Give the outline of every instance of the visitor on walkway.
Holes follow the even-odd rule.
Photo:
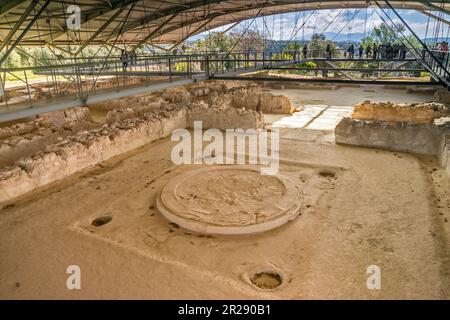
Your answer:
[[[348,58],[350,59],[354,59],[354,55],[355,49],[353,44],[351,44],[348,49]]]
[[[378,59],[379,47],[375,44],[374,43],[373,52],[372,59],[374,60]]]
[[[123,72],[125,72],[127,71],[128,63],[128,53],[124,50],[122,50],[121,53],[120,60],[122,63],[122,68]]]
[[[447,64],[448,62],[448,55],[449,47],[447,42],[445,40],[442,44],[442,50],[443,60],[444,64]]]
[[[329,44],[327,44],[326,49],[326,58],[327,60],[331,60],[332,58],[332,52],[331,45]]]
[[[400,46],[400,59],[402,60],[406,59],[407,48],[406,45],[402,43]]]
[[[303,59],[307,59],[307,54],[308,48],[306,44],[305,44],[302,50],[303,52]]]
[[[399,57],[399,46],[398,44],[394,44],[392,47],[392,59],[398,59]]]
[[[386,46],[386,59],[391,60],[392,58],[393,49],[391,44],[389,42]]]
[[[385,59],[386,57],[386,46],[383,44],[382,43],[379,47],[378,53],[379,55],[379,59]]]
[[[136,50],[132,50],[130,53],[130,59],[129,57],[130,63],[130,65],[136,65],[137,61],[137,55],[135,51]]]
[[[369,59],[371,58],[372,53],[372,49],[371,45],[368,45],[366,49],[366,58]]]
[[[363,58],[364,48],[362,44],[360,44],[359,47],[359,59],[362,59]]]
[[[448,44],[445,42],[441,42],[443,43],[438,43],[434,50],[436,56],[441,63],[444,63],[445,58],[447,53],[448,53]]]

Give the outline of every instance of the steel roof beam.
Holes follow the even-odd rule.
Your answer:
[[[15,41],[0,59],[0,67],[3,63],[14,49],[20,42],[24,36],[35,22],[37,19],[47,7],[50,2],[50,0],[46,0],[42,6],[39,10],[34,16],[32,20],[28,24],[18,37],[17,37]],[[35,5],[38,0],[35,0],[30,4],[29,9],[30,7],[34,8]],[[4,41],[2,45],[3,47],[3,44],[10,42],[8,41]]]
[[[450,21],[443,18],[435,15],[430,12],[423,10],[425,11],[418,11],[421,12],[423,14],[432,18],[448,25],[450,25]]]
[[[171,51],[181,43],[190,37],[190,36],[195,34],[209,23],[213,20],[211,19],[213,18],[209,19],[205,22],[203,23],[199,26],[193,31],[189,33],[172,46],[168,51]]]
[[[7,2],[0,6],[0,15],[4,15],[6,14],[20,4],[24,2],[23,0],[12,0],[10,1],[4,1],[2,2]]]
[[[90,12],[89,14],[85,15],[83,20],[82,23],[86,23],[91,21],[105,14],[113,11],[117,9],[119,9],[124,10],[127,6],[135,1],[136,0],[111,0],[109,6],[89,10]],[[65,30],[57,33],[52,37],[55,39],[61,36],[70,31],[69,29],[65,28],[64,27]]]
[[[4,39],[0,45],[0,52],[7,46],[16,32],[17,32],[24,22],[24,21],[30,14],[33,9],[37,4],[40,0],[32,0],[24,13],[7,35]]]
[[[145,37],[136,44],[135,47],[139,47],[141,45],[145,43],[154,36],[165,26],[177,16],[177,14],[174,14],[171,16]]]
[[[74,54],[76,56],[88,45],[95,39],[96,39],[99,34],[108,26],[112,23],[117,16],[118,16],[124,11],[125,7],[121,7],[96,31],[93,35],[80,46]]]

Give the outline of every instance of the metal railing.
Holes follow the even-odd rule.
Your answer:
[[[449,57],[450,59],[449,51],[439,50],[422,50],[422,58],[429,68],[445,82],[450,83],[450,70]]]
[[[331,55],[324,50],[301,50],[269,51],[250,51],[216,52],[185,54],[177,54],[141,55],[134,58],[130,56],[126,59],[117,56],[59,60],[51,64],[17,68],[0,68],[1,79],[6,79],[0,86],[0,105],[7,108],[14,104],[27,104],[32,106],[38,101],[45,99],[79,99],[86,102],[88,97],[104,91],[120,91],[135,86],[149,86],[154,83],[199,77],[210,77],[217,74],[246,72],[310,61],[330,60],[343,61],[379,61],[386,58],[368,56],[364,50],[361,57],[357,49],[354,54],[349,54],[347,49],[332,49]]]
[[[243,52],[223,53],[161,55],[146,55],[125,59],[118,57],[103,58],[99,57],[86,59],[82,61],[49,64],[15,68],[0,68],[3,81],[1,86],[0,99],[0,105],[8,106],[15,103],[21,103],[28,102],[31,106],[37,100],[44,98],[72,97],[76,99],[86,100],[89,96],[103,89],[117,91],[137,85],[150,85],[154,82],[171,81],[178,79],[188,79],[198,76],[209,76],[216,73],[235,72],[262,68],[270,63],[275,65],[296,62],[297,54],[265,52]]]

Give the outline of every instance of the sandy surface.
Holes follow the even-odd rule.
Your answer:
[[[279,90],[305,109],[290,116],[268,115],[265,120],[269,126],[278,127],[281,135],[280,172],[294,181],[303,194],[300,215],[285,225],[259,234],[240,236],[224,236],[197,234],[183,229],[165,219],[155,206],[156,195],[171,178],[200,166],[175,166],[169,157],[174,143],[165,139],[115,158],[4,205],[0,210],[0,299],[34,298],[65,299],[113,298],[188,299],[236,298],[243,299],[275,298],[298,299],[308,298],[371,299],[450,299],[450,208],[449,181],[434,159],[401,153],[335,145],[332,130],[341,117],[350,113],[352,104],[367,99],[414,102],[431,100],[430,96],[389,92],[385,94],[346,87],[335,91]],[[242,195],[249,193],[260,196],[269,208],[278,191],[253,189],[250,175],[235,190]],[[371,264],[381,267],[381,290],[369,290],[366,285],[367,269]],[[81,267],[81,290],[68,290],[66,269],[70,264]],[[231,188],[230,177],[226,177],[210,190],[214,196],[221,197]],[[189,184],[188,189],[200,188],[207,180]],[[216,209],[234,209],[238,203],[233,201],[228,207],[216,205]],[[91,223],[98,218],[107,224],[95,226]],[[277,287],[269,291],[259,288],[254,283],[267,287]]]
[[[288,129],[289,139],[281,138],[281,159],[280,171],[295,179],[305,194],[300,215],[288,224],[261,234],[245,236],[207,236],[190,233],[169,223],[155,208],[156,194],[171,177],[191,169],[187,166],[174,166],[170,160],[171,142],[167,140],[159,141],[59,183],[9,204],[0,211],[0,298],[219,298],[286,298],[290,299],[313,298],[430,298],[437,299],[450,298],[448,223],[450,203],[448,184],[434,160],[417,158],[411,155],[359,148],[337,146],[330,142],[304,139],[303,130]],[[263,271],[270,271],[281,275],[282,284],[274,290],[264,290],[256,287],[249,279]],[[74,264],[81,267],[82,290],[67,290],[66,285],[66,267]],[[382,290],[368,290],[366,284],[369,265],[378,265],[382,272]],[[100,216],[111,216],[113,221],[99,227],[92,226],[91,221]]]
[[[435,100],[432,94],[420,93],[408,93],[404,90],[394,89],[385,89],[379,86],[371,86],[367,85],[360,88],[346,87],[339,88],[335,90],[296,89],[270,89],[269,92],[276,94],[281,94],[287,96],[295,106],[310,105],[344,106],[353,106],[354,104],[369,100],[372,102],[382,102],[403,103],[411,103],[426,102]]]
[[[262,175],[259,166],[245,165],[220,165],[216,166],[204,166],[196,170],[189,170],[185,173],[175,176],[164,186],[157,199],[157,209],[170,221],[188,230],[209,234],[248,234],[261,232],[275,228],[295,218],[299,213],[303,198],[303,192],[298,185],[296,177],[289,177],[285,175]]]

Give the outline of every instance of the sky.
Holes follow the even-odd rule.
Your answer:
[[[350,34],[357,34],[368,35],[373,28],[380,25],[383,21],[379,14],[373,9],[344,9],[343,11],[337,10],[321,10],[314,12],[310,11],[279,14],[256,19],[252,24],[250,19],[242,22],[229,31],[236,32],[244,29],[251,23],[249,30],[256,29],[267,37],[276,40],[296,40],[309,39],[313,33],[322,33],[325,29],[327,33],[340,33],[340,37]],[[414,10],[396,10],[420,38],[433,37],[437,26],[439,29],[439,36],[447,38],[449,34],[449,26],[445,24],[441,23],[436,24],[436,20]],[[202,39],[209,33],[207,31],[189,38],[189,41],[194,41],[198,39]],[[397,23],[401,23],[393,12],[389,12],[391,19]],[[209,31],[222,31],[227,29],[230,25],[226,25]],[[443,19],[450,20],[450,16],[444,14]],[[305,20],[307,21],[304,27],[300,28]],[[427,24],[430,19],[430,22],[427,33]],[[382,17],[387,21],[386,15]],[[405,35],[411,35],[408,31]]]

